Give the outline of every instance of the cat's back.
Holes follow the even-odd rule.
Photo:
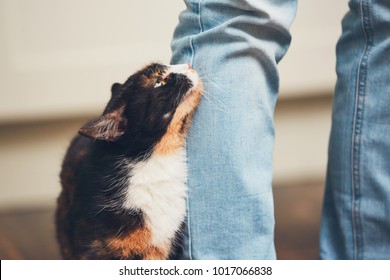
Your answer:
[[[90,154],[91,150],[91,139],[80,135],[76,135],[73,139],[70,144],[65,155],[62,165],[62,169],[60,175],[60,177],[63,188],[67,188],[71,186],[66,186],[70,183],[75,183],[75,172],[80,169],[78,168],[83,164]]]
[[[83,169],[79,168],[86,163],[85,162],[91,151],[91,140],[78,134],[71,142],[68,148],[63,161],[60,176],[60,178],[62,189],[57,201],[56,218],[57,239],[59,239],[62,256],[67,259],[73,259],[77,257],[74,255],[73,244],[69,237],[72,236],[73,228],[70,217],[73,211],[74,199],[76,190],[78,187],[77,173]]]

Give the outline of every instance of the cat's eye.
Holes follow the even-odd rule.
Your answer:
[[[154,84],[154,88],[160,87],[166,84],[167,83],[166,79],[162,79],[164,80],[159,80]]]

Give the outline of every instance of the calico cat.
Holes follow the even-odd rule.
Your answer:
[[[56,213],[56,229],[63,259],[166,259],[174,257],[181,227],[186,215],[186,172],[184,142],[191,120],[202,96],[202,84],[196,72],[188,65],[180,65],[168,66],[154,63],[145,67],[128,78],[124,84],[115,83],[112,87],[112,96],[102,115],[81,128],[78,135],[72,141],[64,159],[60,176],[62,187]]]

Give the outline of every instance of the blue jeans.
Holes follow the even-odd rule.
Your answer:
[[[326,189],[321,230],[321,258],[328,259],[390,259],[390,0],[352,0],[350,4],[350,10],[343,21],[343,33],[337,45],[337,69],[338,79],[334,99]]]
[[[274,244],[274,220],[272,186],[272,157],[274,138],[273,114],[279,87],[277,64],[287,50],[291,39],[289,29],[296,13],[296,0],[185,0],[187,9],[181,13],[172,43],[172,64],[189,63],[198,71],[204,83],[205,95],[194,118],[187,141],[187,154],[189,173],[188,216],[185,252],[188,259],[276,259]],[[344,72],[339,79],[335,100],[334,123],[331,141],[328,185],[322,227],[322,258],[352,258],[349,243],[359,244],[364,241],[353,238],[352,234],[359,235],[359,231],[352,231],[351,223],[355,223],[360,229],[364,228],[363,212],[370,210],[377,225],[375,232],[383,232],[376,240],[385,240],[384,234],[386,221],[383,215],[388,212],[390,190],[386,193],[386,148],[385,127],[386,102],[380,102],[384,110],[376,108],[373,95],[368,105],[367,91],[372,91],[386,100],[386,85],[375,80],[371,86],[380,88],[368,88],[370,73],[367,69],[374,61],[382,72],[375,68],[372,78],[384,81],[386,59],[377,55],[372,41],[369,48],[364,48],[364,34],[373,34],[372,27],[363,33],[350,21],[359,20],[349,15],[345,21],[345,34],[339,45],[339,61],[339,70]],[[368,182],[363,182],[361,177],[362,164],[351,166],[351,150],[359,163],[368,160],[366,169],[373,168],[378,176],[376,165],[383,170],[379,177],[371,177]],[[375,193],[371,190],[373,183],[380,197],[376,199],[369,196],[368,201],[372,207],[363,204],[363,188],[370,187],[369,194]],[[381,40],[380,54],[390,44],[385,42],[387,29],[377,31],[384,37],[374,36],[370,41]],[[351,173],[357,173],[359,187],[351,188]],[[378,113],[369,120],[367,112],[370,108]],[[350,79],[352,69],[360,70],[354,78],[355,83]],[[385,4],[375,8],[385,10],[390,6]],[[364,91],[356,90],[356,83],[363,86]],[[355,6],[368,1],[352,1]],[[359,41],[350,29],[359,34]],[[370,126],[364,126],[367,117]],[[369,140],[363,137],[367,131]],[[363,119],[361,106],[365,110]],[[375,24],[370,19],[368,25]],[[364,80],[358,79],[363,74]],[[376,125],[371,124],[376,119]]]

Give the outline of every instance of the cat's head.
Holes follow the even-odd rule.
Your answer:
[[[185,136],[189,122],[194,111],[198,105],[202,95],[202,86],[197,74],[189,65],[165,65],[154,63],[145,67],[128,78],[124,84],[115,83],[111,88],[112,96],[101,117],[90,122],[80,129],[80,134],[91,138],[109,142],[128,143],[130,144],[136,142],[140,145],[151,146],[163,141],[164,137],[177,133]]]

